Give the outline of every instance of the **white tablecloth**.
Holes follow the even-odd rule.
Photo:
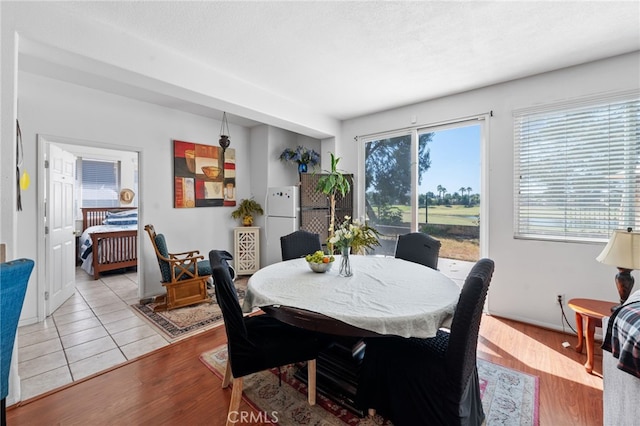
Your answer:
[[[346,278],[338,275],[340,256],[336,256],[332,269],[325,273],[316,273],[310,270],[304,259],[297,259],[273,264],[258,271],[249,279],[247,292],[242,310],[249,312],[255,307],[278,305],[295,307],[323,314],[351,325],[381,334],[426,338],[435,336],[438,328],[450,325],[460,291],[458,285],[442,273],[418,264],[390,257],[351,256],[353,276]]]

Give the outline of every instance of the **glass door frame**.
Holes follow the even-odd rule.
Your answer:
[[[481,196],[480,211],[480,258],[488,256],[489,250],[488,238],[489,226],[489,172],[490,168],[489,161],[489,119],[493,114],[487,113],[476,116],[445,122],[426,125],[363,136],[358,138],[358,172],[356,202],[356,211],[361,218],[366,216],[365,171],[365,151],[366,143],[377,140],[409,135],[411,136],[411,223],[411,232],[418,232],[418,163],[418,142],[419,134],[432,132],[473,125],[480,125],[480,192]]]
[[[411,135],[411,161],[410,165],[411,169],[411,230],[417,229],[418,209],[414,202],[414,196],[417,201],[417,182],[418,178],[417,171],[417,158],[418,154],[417,135],[417,128],[388,132],[382,132],[371,136],[363,137],[358,140],[358,162],[357,197],[356,207],[359,217],[366,217],[365,168],[365,160],[366,144],[372,141],[383,139],[391,139],[397,137]]]

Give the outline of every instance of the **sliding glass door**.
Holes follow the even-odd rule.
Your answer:
[[[370,138],[364,141],[364,203],[367,222],[381,232],[380,246],[369,254],[394,256],[397,235],[418,231],[428,233],[442,241],[441,257],[473,261],[479,259],[480,169],[480,152],[482,125],[475,120],[453,125],[411,130],[406,132]]]
[[[380,246],[371,254],[388,255],[394,255],[397,236],[410,232],[417,228],[415,193],[418,173],[422,173],[428,169],[430,161],[428,144],[431,138],[431,134],[424,134],[419,137],[418,149],[414,142],[416,135],[416,131],[409,133],[401,134],[379,139],[371,139],[365,142],[365,198],[366,218],[369,224],[373,226],[381,232]],[[419,166],[417,171],[412,165],[416,163],[417,158]]]

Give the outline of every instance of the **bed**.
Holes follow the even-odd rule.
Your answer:
[[[82,269],[97,280],[102,272],[137,266],[137,248],[138,236],[137,207],[107,208],[103,207],[93,208],[82,208],[83,218],[83,231],[78,243],[80,247],[78,251]]]

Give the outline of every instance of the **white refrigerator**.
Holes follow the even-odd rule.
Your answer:
[[[268,188],[265,204],[266,210],[266,227],[265,231],[266,243],[266,265],[282,261],[281,252],[280,237],[287,235],[299,229],[299,217],[300,207],[298,186],[285,186],[283,187],[272,187]]]

